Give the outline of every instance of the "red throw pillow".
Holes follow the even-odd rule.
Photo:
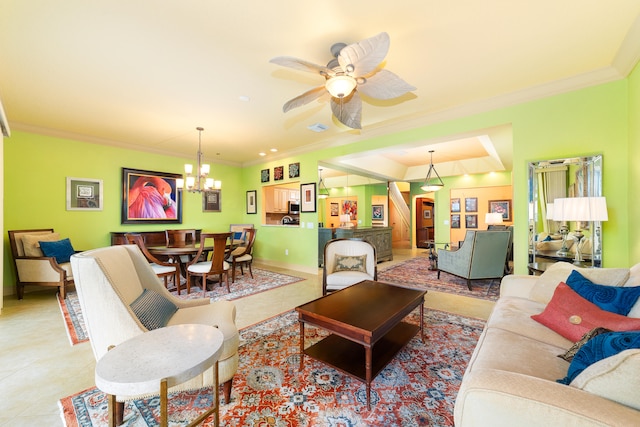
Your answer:
[[[546,326],[566,338],[574,342],[578,341],[587,332],[597,327],[603,327],[615,331],[625,331],[640,330],[640,318],[632,318],[603,310],[579,295],[562,281],[557,287],[551,300],[542,313],[530,317],[536,321]]]

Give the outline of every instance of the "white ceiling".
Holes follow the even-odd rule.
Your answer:
[[[205,160],[243,166],[336,144],[344,144],[485,110],[625,77],[640,56],[640,0],[484,0],[401,0],[386,2],[325,0],[316,3],[275,0],[258,2],[185,0],[180,1],[142,0],[3,0],[0,9],[0,96],[12,131],[23,130],[194,158],[198,139],[196,127],[201,125]],[[349,129],[332,120],[326,97],[283,114],[284,102],[323,82],[320,76],[270,64],[271,57],[288,55],[324,65],[331,59],[329,48],[335,42],[353,43],[385,31],[391,36],[391,46],[383,66],[418,89],[396,100],[364,102],[361,131]],[[472,135],[453,135],[453,150],[447,141],[412,141],[400,149],[326,161],[371,172],[373,164],[377,175],[409,180],[425,175],[429,149],[435,149],[434,158],[441,175],[511,169],[511,146],[506,128],[480,130]],[[330,127],[320,134],[306,129],[316,122]]]

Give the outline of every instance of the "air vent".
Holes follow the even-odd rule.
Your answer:
[[[328,126],[320,123],[316,123],[314,124],[307,127],[307,128],[315,132],[323,132],[327,130],[328,128]]]

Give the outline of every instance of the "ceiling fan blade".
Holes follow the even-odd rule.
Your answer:
[[[305,105],[323,95],[326,91],[325,86],[319,86],[304,93],[286,102],[283,107],[283,112],[287,112],[292,109]]]
[[[358,85],[358,90],[365,95],[377,99],[386,100],[398,97],[417,88],[409,84],[395,74],[387,70],[382,69],[366,79],[364,83]]]
[[[348,45],[341,50],[338,56],[338,60],[342,69],[348,72],[347,66],[353,65],[354,69],[351,73],[354,76],[363,76],[372,72],[384,59],[389,49],[390,44],[390,40],[389,36],[385,31],[375,36],[353,44]]]
[[[331,98],[331,108],[334,116],[344,125],[354,129],[361,129],[361,123],[362,103],[358,92],[354,91],[348,98]]]
[[[303,60],[294,57],[284,56],[272,58],[269,62],[279,65],[303,71],[315,73],[325,76],[326,75],[331,75],[335,74],[334,72],[325,66],[320,65],[316,64]]]

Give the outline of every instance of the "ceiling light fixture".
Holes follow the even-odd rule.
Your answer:
[[[324,183],[322,176],[322,168],[319,168],[319,173],[320,177],[318,187],[319,191],[318,192],[318,198],[321,199],[325,199],[329,197],[329,192]]]
[[[444,183],[435,169],[433,162],[433,154],[434,150],[429,150],[430,155],[431,157],[429,169],[425,179],[424,183],[421,187],[422,190],[426,192],[434,192],[439,190],[444,187]],[[432,173],[436,175],[432,179]]]
[[[326,80],[325,87],[332,97],[339,98],[343,98],[349,96],[355,88],[357,84],[356,80],[352,77],[347,75],[337,75]]]
[[[208,176],[210,172],[210,164],[202,164],[201,134],[204,129],[201,127],[197,127],[199,134],[197,157],[197,175],[193,175],[193,164],[185,164],[185,176],[176,180],[176,186],[181,189],[186,187],[187,191],[197,193],[214,189],[221,189],[221,181],[216,181]]]

